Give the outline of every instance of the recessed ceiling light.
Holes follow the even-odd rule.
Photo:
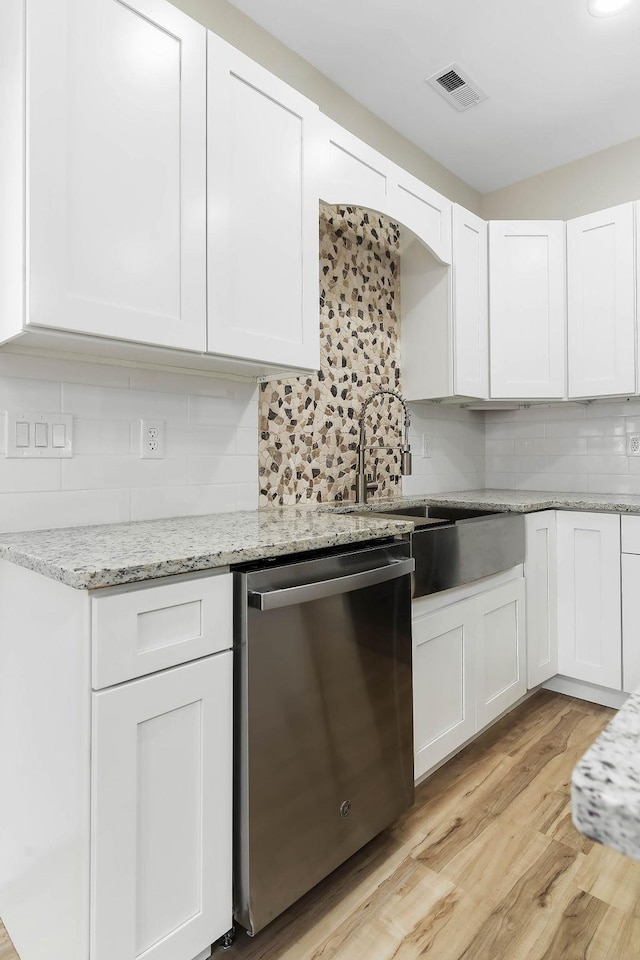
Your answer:
[[[596,17],[607,17],[616,15],[624,10],[631,2],[631,0],[589,0],[588,7],[589,12]]]

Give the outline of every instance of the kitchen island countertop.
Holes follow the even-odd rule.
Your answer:
[[[301,552],[357,543],[411,532],[414,524],[409,520],[351,517],[329,514],[305,507],[259,510],[144,521],[0,534],[0,557],[78,589],[93,589],[197,571]]]
[[[640,737],[640,691],[636,691],[626,702],[574,769],[571,786],[573,819],[577,829],[590,838],[614,849],[636,860],[640,860],[640,759],[638,749]]]

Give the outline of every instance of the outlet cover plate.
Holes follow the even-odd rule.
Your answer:
[[[165,422],[157,420],[141,420],[140,441],[140,459],[160,459],[164,458],[164,446]]]
[[[640,456],[640,434],[627,434],[627,456]]]

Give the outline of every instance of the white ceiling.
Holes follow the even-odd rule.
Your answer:
[[[616,17],[598,20],[587,13],[587,0],[230,0],[237,7],[289,46],[385,121],[482,193],[492,190],[640,135],[640,0]],[[455,61],[490,98],[467,112],[458,112],[424,82],[427,76]]]

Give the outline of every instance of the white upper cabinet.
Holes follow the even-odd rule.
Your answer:
[[[318,228],[319,200],[317,173],[321,150],[319,130],[320,118],[317,106],[224,41],[209,32],[208,51],[208,351],[308,370],[319,367],[319,251]]]
[[[27,243],[27,324],[200,351],[206,344],[205,210],[206,206],[206,30],[164,0],[28,0],[26,29]]]
[[[394,217],[400,225],[408,228],[429,247],[439,261],[445,264],[451,264],[451,202],[420,180],[394,164],[391,168],[391,181],[390,204]]]
[[[492,398],[509,399],[563,398],[565,394],[565,317],[565,224],[560,221],[494,221],[489,224],[490,282],[490,362]]]
[[[387,212],[393,174],[391,161],[336,123],[322,115],[321,120],[323,131],[323,152],[319,191],[321,200],[330,204],[343,204]]]
[[[634,393],[636,388],[635,359],[634,204],[628,203],[567,222],[569,397],[591,397]]]
[[[488,231],[486,222],[458,205],[454,205],[452,214],[453,240],[452,294],[454,391],[456,395],[477,398],[488,398],[489,335],[488,328]]]
[[[426,246],[413,235],[403,236],[400,260],[401,280],[403,390],[408,400],[424,400],[463,397],[486,399],[488,395],[488,360],[487,223],[463,208],[455,205],[450,212],[452,227],[444,233],[453,237],[453,267],[448,266],[435,257]]]

